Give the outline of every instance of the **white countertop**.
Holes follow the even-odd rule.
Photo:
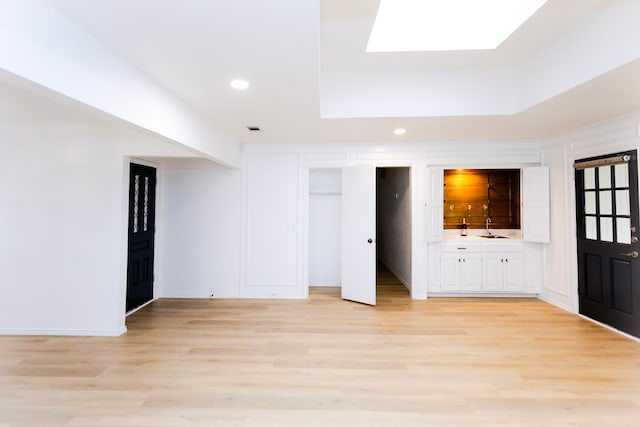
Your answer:
[[[491,229],[489,230],[492,235],[504,236],[506,238],[485,238],[480,236],[487,233],[484,229],[467,229],[468,236],[460,236],[460,230],[447,229],[443,231],[443,241],[478,241],[487,242],[496,241],[501,242],[517,240],[518,241],[522,240],[522,234],[520,229]]]

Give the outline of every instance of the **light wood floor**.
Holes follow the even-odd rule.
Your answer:
[[[328,426],[640,426],[640,344],[535,299],[438,299],[411,301],[406,290],[387,274],[379,287],[379,306],[370,307],[340,300],[338,288],[313,288],[309,300],[159,300],[128,318],[129,333],[117,338],[40,337],[0,337],[0,426]]]

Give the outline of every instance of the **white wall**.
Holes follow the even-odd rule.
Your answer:
[[[126,233],[128,169],[127,156],[144,156],[185,155],[183,150],[140,133],[104,125],[0,127],[0,273],[0,333],[102,335],[118,335],[125,330],[124,316],[126,287]]]
[[[551,209],[551,243],[545,246],[545,278],[541,298],[553,304],[573,312],[577,312],[578,306],[576,227],[576,216],[573,162],[578,159],[640,148],[639,128],[640,124],[640,113],[637,113],[546,139],[543,151],[544,162],[550,169],[551,191],[550,195]]]
[[[570,198],[574,195],[569,186],[573,185],[573,180],[570,174],[574,171],[570,168],[565,146],[560,142],[555,143],[548,143],[544,150],[544,162],[549,168],[551,186],[550,187],[550,244],[545,245],[544,258],[544,284],[540,294],[542,298],[569,311],[574,311],[574,294],[577,290],[577,286],[573,282],[570,267],[577,255],[571,252],[571,242],[575,240],[575,227],[573,226],[572,215],[576,215]]]
[[[377,213],[376,221],[377,225],[377,256],[396,276],[407,288],[411,290],[411,282],[412,212],[410,177],[410,168],[395,168],[377,168],[377,191],[376,195]]]
[[[244,297],[307,297],[311,258],[310,226],[305,221],[311,216],[309,170],[339,168],[360,164],[370,164],[380,167],[410,167],[412,232],[411,239],[411,297],[417,299],[426,299],[429,276],[427,264],[428,247],[426,243],[427,177],[427,165],[442,165],[456,167],[516,167],[539,164],[541,156],[540,141],[483,141],[398,144],[334,144],[330,145],[290,144],[274,145],[252,144],[244,146],[243,211],[243,238],[240,295]]]
[[[308,226],[309,234],[309,250],[308,254],[309,260],[309,286],[341,286],[341,280],[341,169],[337,168],[331,169],[310,169],[309,174],[309,222]]]
[[[303,200],[307,199],[303,193],[301,164],[299,154],[290,152],[280,153],[247,153],[244,160],[243,209],[243,252],[240,295],[246,297],[304,298],[307,294],[307,288],[303,280],[303,266],[304,262],[302,240],[303,221],[302,212]]]
[[[162,212],[163,220],[160,231],[163,237],[162,251],[157,258],[162,265],[159,295],[163,297],[239,297],[242,188],[242,172],[238,169],[229,169],[204,159],[168,159],[163,162],[162,182],[163,208]]]
[[[322,118],[365,117],[416,117],[509,114],[515,111],[515,98],[514,71],[508,68],[488,67],[438,69],[434,67],[420,71],[366,72],[325,71],[321,73],[320,104]]]
[[[310,206],[308,169],[340,167],[359,163],[411,167],[411,192],[414,227],[412,231],[412,298],[425,298],[428,278],[425,218],[426,165],[488,166],[534,164],[539,162],[541,150],[537,142],[442,143],[398,145],[270,146],[245,146],[245,170],[230,170],[201,159],[159,159],[157,283],[159,296],[244,297],[306,297],[307,239],[306,219]],[[42,126],[0,127],[0,333],[45,333],[115,335],[124,331],[124,303],[126,279],[126,225],[128,158],[185,157],[192,155],[178,147],[133,130],[117,129],[112,125],[81,125],[75,126]],[[564,308],[575,308],[575,214],[571,163],[574,159],[639,147],[639,114],[547,139],[542,152],[551,172],[552,242],[546,247],[543,298]]]

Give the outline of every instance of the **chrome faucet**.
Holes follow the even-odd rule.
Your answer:
[[[486,234],[488,235],[492,235],[491,234],[489,230],[489,225],[491,222],[491,218],[489,217],[487,217],[485,223]]]

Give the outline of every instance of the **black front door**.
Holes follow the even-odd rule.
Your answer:
[[[621,153],[576,161],[575,183],[576,187],[579,305],[580,313],[593,319],[640,338],[640,265],[638,236],[639,218],[637,156],[636,151]]]
[[[131,163],[130,168],[128,243],[127,287],[126,310],[130,311],[153,299],[154,244],[156,168]]]

